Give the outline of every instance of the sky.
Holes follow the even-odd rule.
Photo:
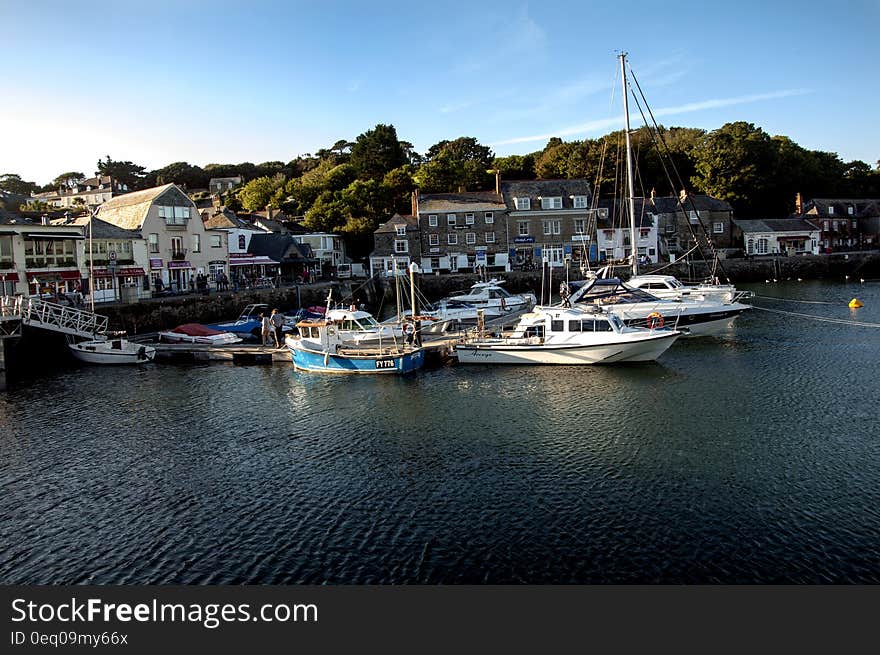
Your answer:
[[[94,174],[98,158],[132,161],[152,170],[180,160],[193,164],[286,161],[346,139],[352,141],[379,123],[395,125],[398,135],[422,154],[439,141],[469,135],[501,156],[539,151],[553,135],[568,140],[595,138],[622,127],[617,53],[624,51],[660,124],[714,130],[731,121],[749,121],[772,135],[786,135],[805,148],[836,152],[846,161],[860,159],[874,166],[880,157],[880,132],[878,128],[880,39],[876,38],[880,0],[691,2],[617,2],[585,0],[389,1],[176,1],[76,3],[41,0],[0,0],[0,170],[43,185],[68,170]]]

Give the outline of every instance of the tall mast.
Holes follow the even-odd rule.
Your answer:
[[[635,277],[638,273],[637,247],[634,197],[633,169],[631,157],[631,148],[630,127],[628,105],[628,92],[626,79],[625,64],[626,53],[622,53],[618,55],[620,60],[623,91],[623,101],[625,124],[626,154],[627,168],[627,186],[628,194],[627,201],[629,210],[630,224],[631,255],[632,273]]]

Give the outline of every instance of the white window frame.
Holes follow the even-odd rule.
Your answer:
[[[455,233],[450,233],[448,234],[447,235],[447,245],[457,245],[458,243],[458,235]]]
[[[517,221],[517,236],[529,236],[529,221]]]
[[[574,232],[577,234],[586,234],[586,219],[574,219]]]
[[[429,245],[432,246],[439,246],[439,235],[437,234],[430,234],[429,237]]]
[[[394,250],[395,254],[409,253],[408,246],[408,240],[395,239],[394,244]]]
[[[492,212],[485,212],[484,214],[484,218],[485,224],[494,224],[494,213]]]
[[[431,227],[437,227],[438,225],[438,216],[435,214],[429,214],[428,217],[428,225]]]
[[[530,210],[530,198],[514,198],[515,206],[517,210]]]
[[[714,222],[713,225],[713,233],[718,234],[723,234],[724,232],[724,223],[722,222]]]
[[[588,207],[587,196],[581,195],[577,195],[573,197],[573,208],[578,209],[583,209]]]
[[[466,213],[465,216],[465,224],[468,225],[473,225],[475,220],[474,215],[473,213]]]
[[[406,226],[404,225],[397,225],[395,229],[396,229],[396,235],[398,236],[405,237],[406,235]]]
[[[466,232],[466,244],[468,245],[472,245],[476,244],[476,233],[472,232],[468,232],[467,234]]]
[[[457,218],[456,214],[452,213],[451,214],[447,214],[447,225],[450,226],[456,226],[457,222]]]
[[[827,212],[829,216],[832,215],[834,215],[834,208],[833,206],[829,206]]]
[[[761,237],[756,240],[755,249],[755,254],[767,254],[769,250],[769,239]]]
[[[495,243],[495,233],[493,232],[486,232],[484,236],[485,236],[485,243],[489,244],[491,243]]]
[[[689,210],[688,214],[690,223],[694,224],[698,223],[699,215],[699,211]]]
[[[541,197],[541,206],[543,210],[562,209],[562,197]]]

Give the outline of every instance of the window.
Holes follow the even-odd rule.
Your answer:
[[[468,225],[473,225],[474,223],[474,214],[472,213],[469,213],[465,214],[465,224]]]
[[[850,215],[854,215],[854,207],[850,205],[847,208],[848,214]]]
[[[550,197],[548,198],[541,198],[541,203],[542,209],[562,209],[562,197]]]
[[[647,240],[649,236],[650,232],[650,230],[648,229],[640,228],[639,235],[639,240]]]
[[[159,253],[159,241],[157,233],[151,233],[148,235],[149,253]]]
[[[405,240],[394,240],[394,249],[395,253],[408,253],[408,242]]]
[[[201,252],[200,241],[200,235],[196,234],[192,234],[192,252],[195,253]]]
[[[833,215],[834,213],[834,208],[833,206],[829,206],[827,211],[828,215]]]
[[[435,234],[430,234],[429,237],[429,245],[432,246],[438,246],[439,244],[439,235]]]
[[[582,195],[578,196],[573,196],[573,208],[580,209],[587,208],[587,197]]]
[[[768,240],[765,238],[758,238],[756,246],[756,250],[757,254],[766,254],[768,251]]]
[[[447,244],[450,245],[457,245],[458,241],[458,235],[453,233],[447,235]]]
[[[428,214],[428,223],[430,227],[437,227],[438,225],[438,219],[437,215],[432,214]]]
[[[396,227],[396,232],[397,236],[402,236],[402,237],[406,236],[406,226],[404,225],[399,225],[397,226]]]
[[[210,248],[217,248],[222,247],[221,235],[210,235]],[[243,238],[243,234],[242,236],[239,238]]]
[[[495,233],[493,232],[489,232],[485,233],[485,243],[489,244],[490,243],[495,243]]]
[[[690,224],[691,223],[695,224],[698,222],[699,216],[699,212],[697,211],[691,210],[688,212]]]
[[[173,255],[185,255],[185,250],[183,249],[182,240],[180,237],[171,237],[171,251]]]
[[[543,224],[543,235],[559,235],[561,232],[561,220],[546,220],[542,222]]]
[[[484,215],[484,219],[486,224],[493,224],[494,222],[494,213],[492,212],[485,212]]]
[[[586,229],[586,221],[583,219],[574,219],[574,229],[576,234],[581,234],[585,233]]]
[[[167,225],[186,225],[186,223],[190,217],[190,208],[182,206],[158,206],[159,217],[165,220]]]
[[[852,228],[855,229],[857,228],[857,222],[856,220],[852,220],[851,225]]]
[[[466,244],[471,245],[472,245],[476,243],[476,234],[472,232],[468,232],[466,235]]]
[[[518,236],[529,236],[529,221],[518,221],[517,225],[518,227]]]
[[[666,234],[670,234],[675,232],[675,224],[672,222],[670,222],[666,224]]]
[[[713,225],[713,232],[717,234],[721,234],[724,233],[724,226],[723,222],[714,222]]]
[[[515,208],[518,210],[530,210],[530,198],[514,198]]]
[[[455,226],[457,221],[456,214],[447,214],[447,222],[448,226]]]
[[[829,229],[829,222],[828,220],[824,220],[823,223],[823,229],[824,231],[828,231]]]
[[[563,320],[551,320],[551,332],[563,332],[565,329]]]

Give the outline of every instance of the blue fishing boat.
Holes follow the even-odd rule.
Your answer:
[[[248,304],[235,321],[206,325],[206,327],[219,331],[232,333],[244,339],[261,339],[261,323],[260,314],[264,312],[267,317],[270,313],[268,304]]]
[[[318,319],[300,321],[297,325],[299,336],[286,336],[285,342],[290,352],[293,363],[297,369],[314,372],[353,374],[406,374],[420,369],[424,364],[424,349],[406,341],[394,339],[388,344],[381,343],[367,347],[343,341],[340,335],[339,327],[331,320]]]

